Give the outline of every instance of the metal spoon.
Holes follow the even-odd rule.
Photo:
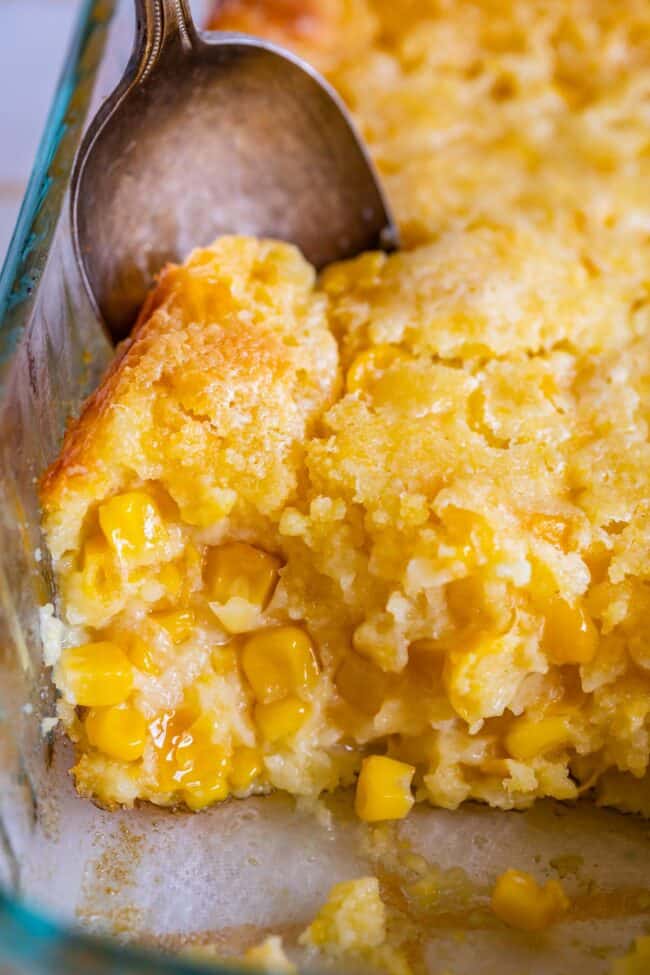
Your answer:
[[[183,259],[194,246],[207,244],[220,234],[234,232],[274,237],[294,242],[317,267],[374,248],[393,249],[397,244],[397,233],[373,166],[339,98],[321,77],[303,61],[272,44],[245,35],[229,33],[198,35],[185,0],[135,0],[137,26],[134,50],[124,78],[99,111],[85,137],[76,160],[72,184],[72,226],[75,249],[89,294],[112,335],[118,340],[128,332],[155,274],[166,261]]]

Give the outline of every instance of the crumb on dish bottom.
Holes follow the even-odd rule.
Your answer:
[[[413,927],[401,910],[385,897],[378,877],[370,875],[339,882],[333,886],[325,902],[297,940],[298,949],[306,951],[308,959],[316,963],[330,960],[359,971],[380,972],[386,975],[410,975],[422,966],[413,962],[420,952],[413,947]],[[510,927],[529,934],[542,934],[567,917],[571,905],[559,881],[551,880],[541,887],[529,873],[510,869],[496,879],[491,902],[492,914]],[[299,970],[288,956],[281,938],[272,934],[245,952],[240,961],[245,965],[268,971],[279,971],[292,975]],[[186,948],[186,954],[193,959],[224,964],[227,960],[219,946],[208,944]],[[638,942],[642,949],[647,939],[640,938]]]

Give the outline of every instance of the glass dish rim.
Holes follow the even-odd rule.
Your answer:
[[[68,114],[84,76],[82,64],[95,28],[101,22],[108,23],[114,14],[116,0],[81,0],[63,64],[46,118],[43,133],[39,142],[30,175],[0,273],[0,365],[5,365],[11,358],[22,332],[22,324],[28,318],[56,230],[58,221],[52,222],[40,236],[35,233],[34,225],[55,182],[54,177],[50,175],[50,167],[68,132],[72,127]],[[90,69],[93,77],[98,65],[98,60]],[[11,314],[20,306],[21,315]],[[70,174],[69,169],[65,176],[66,182]]]
[[[103,51],[103,45],[91,56],[90,49],[96,30],[109,24],[117,8],[117,0],[81,0],[73,30],[11,238],[0,272],[0,368],[10,363],[32,309],[50,249],[63,213],[65,197],[55,219],[49,222],[39,235],[34,226],[52,187],[62,182],[68,187],[74,152],[64,172],[55,176],[50,173],[52,164],[67,135],[79,138],[87,113],[82,110],[80,119],[71,117],[77,94],[88,80],[94,81]],[[127,945],[117,939],[84,932],[77,926],[56,920],[25,902],[0,884],[0,961],[18,965],[25,974],[48,971],[55,975],[82,975],[91,971],[97,975],[190,975],[207,970],[199,961],[171,958],[155,950]],[[210,961],[209,970],[220,975],[241,975],[241,967]],[[0,395],[3,390],[5,374],[0,374]]]

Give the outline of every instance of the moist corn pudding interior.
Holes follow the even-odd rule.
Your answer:
[[[60,627],[44,612],[63,725],[78,747],[74,776],[79,792],[109,806],[143,800],[198,809],[227,798],[278,789],[310,797],[356,781],[356,810],[363,820],[400,819],[420,799],[450,809],[471,798],[504,808],[523,808],[542,795],[567,800],[594,789],[599,801],[631,809],[650,808],[645,778],[650,752],[650,279],[650,7],[645,0],[512,0],[315,0],[309,5],[242,0],[221,5],[217,25],[263,32],[294,47],[327,73],[348,103],[372,151],[400,222],[404,250],[397,254],[369,253],[316,274],[293,246],[230,236],[165,270],[103,383],[68,430],[61,454],[42,480],[43,527],[58,584]]]

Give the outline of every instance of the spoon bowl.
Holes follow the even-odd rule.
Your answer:
[[[155,275],[168,260],[182,260],[193,247],[206,245],[222,233],[239,233],[278,238],[295,243],[317,268],[372,248],[394,249],[398,236],[374,168],[339,97],[308,64],[270,43],[238,33],[197,33],[184,0],[136,0],[136,42],[124,79],[100,110],[87,132],[76,161],[72,185],[72,224],[74,245],[90,297],[112,336],[118,340],[128,333]]]

